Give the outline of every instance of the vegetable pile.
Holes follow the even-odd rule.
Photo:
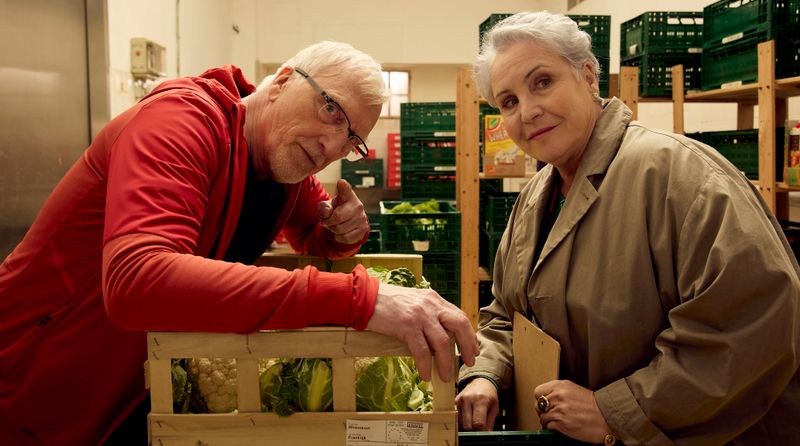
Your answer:
[[[327,358],[268,358],[259,361],[259,383],[262,412],[275,412],[278,416],[288,416],[295,412],[319,412],[332,411],[333,400],[331,359]],[[432,391],[428,382],[422,381],[411,357],[366,357],[356,359],[356,403],[358,411],[432,411]],[[174,413],[223,413],[235,411],[237,402],[236,360],[230,359],[192,358],[194,359],[172,359],[173,409]],[[429,283],[423,279],[418,285],[413,273],[406,268],[389,269],[380,266],[367,268],[368,273],[382,282],[394,285],[419,288],[430,288]]]

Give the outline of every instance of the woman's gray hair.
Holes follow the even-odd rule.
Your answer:
[[[348,73],[354,81],[356,92],[370,105],[380,105],[387,101],[390,94],[383,79],[381,65],[367,54],[346,43],[331,41],[322,41],[305,47],[279,67],[274,74],[268,76],[259,84],[258,89],[266,88],[283,67],[287,66],[300,68],[313,76],[335,75],[337,73]]]
[[[588,33],[580,30],[575,22],[569,16],[544,12],[523,12],[515,14],[499,22],[484,35],[479,53],[473,66],[476,82],[480,93],[492,106],[496,106],[491,84],[491,68],[497,56],[513,44],[519,42],[532,42],[544,45],[563,57],[579,72],[586,62],[590,62],[594,67],[596,75],[599,79],[600,67],[597,59],[591,49],[591,38]]]

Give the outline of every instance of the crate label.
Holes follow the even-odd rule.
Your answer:
[[[450,131],[452,132],[435,132],[433,133],[434,137],[454,137],[456,136],[456,132],[454,131]]]
[[[740,79],[739,81],[735,81],[722,84],[720,87],[720,89],[724,89],[729,88],[738,87],[744,84],[743,83]]]
[[[726,37],[722,39],[721,44],[726,44],[740,39],[744,37],[744,32],[740,32]]]
[[[428,423],[417,421],[385,420],[356,420],[348,419],[346,423],[346,446],[369,446],[388,445],[403,446],[428,445]]]
[[[434,171],[456,171],[456,166],[435,166],[434,169]]]

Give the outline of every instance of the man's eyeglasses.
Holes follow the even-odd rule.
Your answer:
[[[346,159],[349,161],[354,161],[368,157],[368,148],[364,140],[352,130],[349,118],[340,105],[325,91],[318,84],[308,73],[299,68],[295,67],[294,71],[303,76],[322,97],[326,103],[319,109],[318,114],[319,119],[328,124],[337,125],[342,124],[342,116],[347,124],[348,139],[354,150],[349,150]]]

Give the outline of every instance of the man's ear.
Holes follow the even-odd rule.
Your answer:
[[[284,87],[291,76],[294,72],[293,67],[289,66],[282,66],[273,79],[268,89],[269,93],[268,98],[271,101],[273,101]]]

